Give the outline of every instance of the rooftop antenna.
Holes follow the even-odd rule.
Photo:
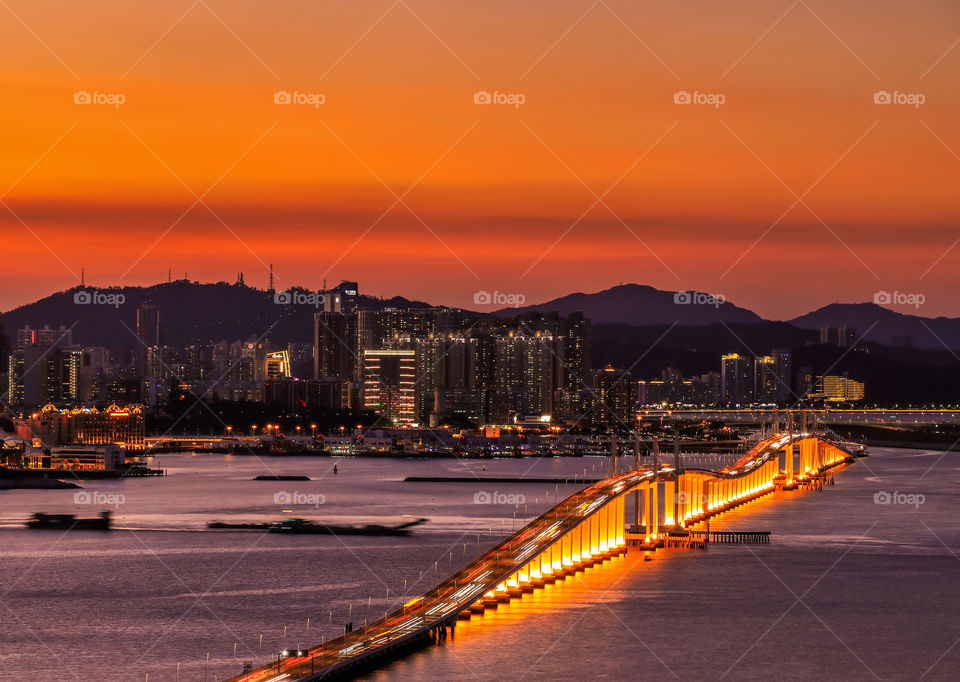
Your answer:
[[[172,281],[172,268],[168,268],[168,283],[171,283]]]
[[[268,291],[274,291],[274,276],[272,262],[269,266],[269,286]]]
[[[85,273],[84,268],[81,268],[81,287],[85,286]]]

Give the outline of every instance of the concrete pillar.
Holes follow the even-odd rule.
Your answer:
[[[682,522],[684,514],[684,503],[685,499],[684,488],[684,479],[683,474],[677,474],[676,481],[676,502],[675,506],[676,514],[676,523],[679,524]]]
[[[599,552],[604,552],[607,548],[607,529],[608,525],[607,518],[608,505],[604,504],[595,512],[597,519],[598,530],[597,537],[597,547]]]
[[[658,533],[658,512],[657,483],[653,482],[651,486],[651,496],[650,515],[651,523],[648,532],[654,538]]]
[[[625,508],[626,498],[622,496],[619,500],[619,509],[616,520],[617,526],[617,546],[624,546],[626,541],[625,534]]]
[[[677,517],[675,491],[675,480],[668,480],[663,482],[664,492],[664,524],[668,526],[673,525],[677,523]]]
[[[595,512],[590,517],[591,528],[590,543],[590,548],[591,554],[596,554],[600,552],[600,520],[599,513]]]
[[[638,489],[638,495],[641,506],[640,519],[641,525],[647,526],[648,510],[649,505],[648,500],[650,483],[643,483]]]

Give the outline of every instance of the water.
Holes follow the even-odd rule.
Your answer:
[[[29,531],[16,527],[32,511],[95,513],[99,507],[74,505],[74,491],[13,491],[0,494],[0,679],[169,680],[181,680],[215,680],[238,672],[243,661],[266,662],[278,649],[310,644],[340,633],[348,619],[358,626],[423,591],[564,495],[564,486],[533,484],[403,483],[408,475],[483,475],[479,461],[341,459],[336,477],[327,458],[257,460],[249,457],[171,455],[159,458],[168,478],[86,483],[84,491],[125,495],[115,519],[124,530],[110,533]],[[772,530],[771,545],[714,545],[707,551],[662,550],[648,563],[637,552],[597,567],[458,626],[455,637],[369,675],[381,679],[624,679],[642,677],[693,679],[954,679],[960,660],[960,557],[960,469],[952,455],[925,451],[875,450],[873,456],[836,475],[837,484],[820,492],[793,493],[765,499],[721,518],[713,528]],[[400,521],[404,514],[431,519],[408,538],[289,536],[201,530],[208,520],[246,520],[298,516],[336,520]],[[562,476],[607,473],[604,459],[488,460],[486,475]],[[323,496],[322,506],[274,504],[276,493],[306,495]],[[258,473],[302,473],[318,480],[309,482],[253,482]],[[890,505],[874,503],[878,492],[899,493]],[[487,497],[509,504],[476,504]]]

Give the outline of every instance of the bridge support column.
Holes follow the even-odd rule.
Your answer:
[[[609,545],[608,538],[609,520],[608,522],[609,510],[609,503],[602,505],[597,511],[598,535],[598,551],[602,553],[606,551]]]
[[[647,526],[648,524],[649,493],[650,483],[642,483],[637,490],[638,500],[640,506],[639,519],[640,523],[637,525]]]
[[[795,472],[794,461],[794,446],[791,440],[784,448],[783,451],[785,454],[785,471],[787,484],[793,481]]]
[[[615,519],[616,525],[616,538],[617,546],[620,547],[624,546],[626,541],[625,534],[625,512],[626,498],[622,495],[618,500],[618,511]]]
[[[647,537],[649,541],[655,540],[658,533],[658,510],[657,487],[656,481],[651,483],[650,492],[650,500],[649,521],[647,529]]]
[[[675,486],[675,480],[666,480],[664,484],[664,525],[669,526],[675,525],[677,521]]]

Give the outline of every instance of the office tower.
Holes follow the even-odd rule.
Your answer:
[[[636,408],[638,397],[638,381],[627,371],[619,371],[609,366],[595,374],[593,384],[595,397],[591,415],[591,422],[594,428],[623,432],[632,430],[636,423]]]
[[[363,398],[364,408],[371,410],[385,417],[396,424],[407,424],[416,422],[415,406],[416,354],[415,350],[365,350],[363,356]]]
[[[342,281],[339,285],[324,291],[324,312],[331,313],[342,313],[350,315],[356,312],[358,303],[358,283],[354,282]]]
[[[753,401],[753,380],[752,363],[746,358],[736,353],[722,355],[721,362],[721,402],[731,405],[741,405],[748,404]]]

